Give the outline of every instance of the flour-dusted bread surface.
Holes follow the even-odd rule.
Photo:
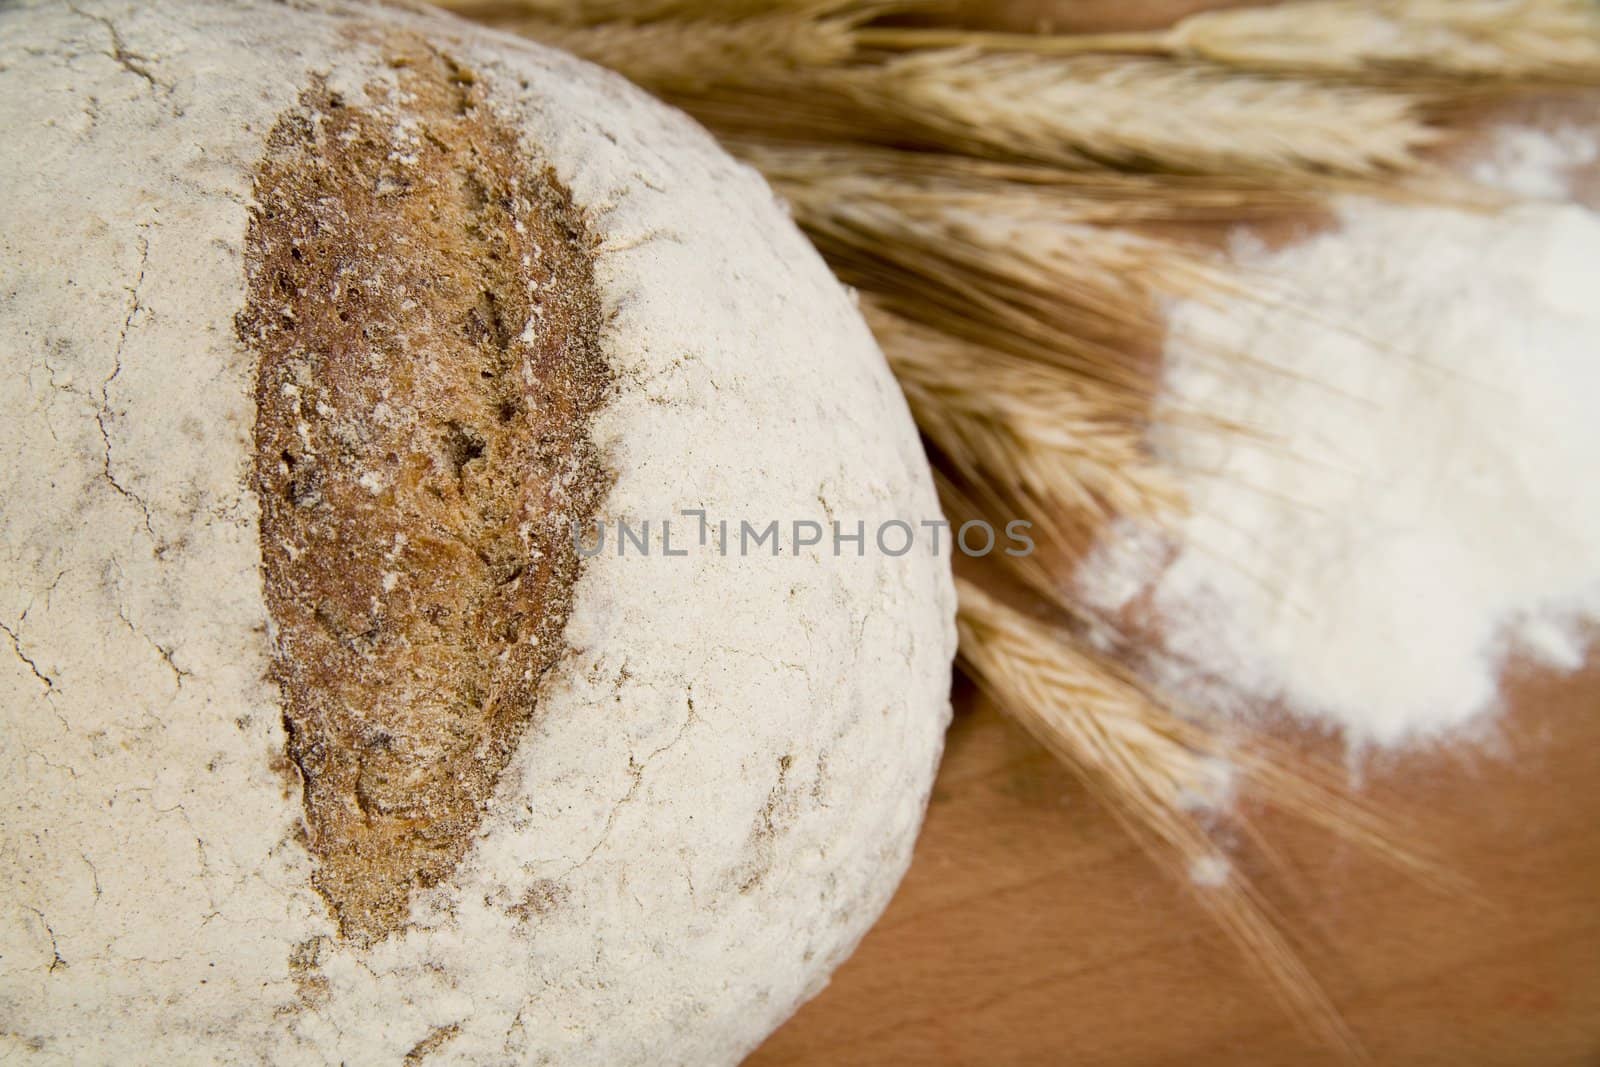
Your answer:
[[[953,599],[943,556],[874,552],[869,533],[879,521],[938,516],[927,468],[899,392],[855,309],[755,174],[729,160],[698,127],[618,79],[572,59],[424,13],[336,3],[79,3],[0,9],[0,711],[0,1058],[45,1063],[734,1063],[826,980],[885,904],[909,858],[946,724]],[[687,508],[730,520],[867,524],[867,551],[661,555],[659,523]],[[573,520],[653,525],[654,552],[580,558],[563,532]]]

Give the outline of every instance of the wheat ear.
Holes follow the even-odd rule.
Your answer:
[[[1600,78],[1600,6],[1582,0],[1313,0],[1307,3],[1199,14],[1182,21],[1168,36],[1174,51],[1219,63],[1258,69],[1282,69],[1301,73],[1352,74],[1393,71],[1440,76],[1549,81],[1592,82]]]
[[[1296,3],[1209,11],[1191,15],[1168,31],[1054,35],[976,31],[950,27],[871,26],[857,36],[860,47],[884,50],[918,50],[957,47],[1052,56],[1111,54],[1191,58],[1247,70],[1357,78],[1390,76],[1584,84],[1600,82],[1600,8],[1587,0],[1302,0]]]
[[[825,18],[788,11],[726,22],[707,20],[571,27],[544,21],[501,21],[521,32],[574,51],[663,93],[711,124],[728,131],[917,144],[970,154],[1084,169],[1099,165],[1202,173],[1263,174],[1301,171],[1368,176],[1414,166],[1416,151],[1438,139],[1415,100],[1400,93],[1243,74],[1172,62],[1094,57],[1058,59],[944,48],[869,64],[844,64],[855,52],[860,15]]]
[[[960,659],[968,673],[1055,757],[1071,768],[1160,863],[1180,862],[1175,873],[1189,886],[1192,867],[1215,863],[1219,852],[1192,809],[1196,797],[1214,796],[1219,787],[1218,767],[1225,764],[1212,735],[1171,715],[1123,671],[1077,648],[1067,635],[1002,603],[969,580],[958,579]],[[1272,918],[1268,905],[1242,876],[1232,871],[1221,883],[1195,890],[1199,900],[1264,973],[1292,1011],[1329,1040],[1350,1051],[1360,1047],[1327,996]]]
[[[916,53],[879,63],[807,68],[759,93],[710,93],[673,99],[722,134],[873,143],[1074,169],[1114,168],[1265,177],[1296,174],[1374,177],[1416,168],[1419,150],[1439,141],[1443,133],[1428,120],[1421,98],[1401,92],[1228,71],[1199,64],[1094,56],[1064,59],[950,49]]]
[[[1263,219],[1311,213],[1323,207],[1326,193],[1335,189],[1366,190],[1366,183],[1307,182],[1290,185],[1245,175],[1195,175],[1160,172],[1135,173],[1106,170],[1067,170],[1043,165],[998,161],[940,152],[912,152],[866,144],[799,142],[733,137],[723,142],[733,153],[760,169],[776,186],[814,188],[820,196],[848,199],[863,196],[893,202],[922,204],[926,211],[992,211],[1008,217],[1045,217],[1054,221],[1084,224],[1185,223]]]
[[[1065,166],[1097,164],[1194,172],[1271,173],[1306,169],[1345,174],[1369,174],[1406,169],[1416,162],[1415,152],[1438,139],[1413,100],[1404,95],[1294,80],[1225,74],[1206,68],[1145,59],[1090,57],[1057,60],[956,49],[934,51],[898,58],[866,72],[843,72],[853,96],[872,107],[888,111],[945,147],[976,154],[1012,157]]]
[[[1230,275],[1204,257],[1173,242],[1088,226],[1042,225],[1038,219],[1004,217],[990,211],[950,212],[872,198],[836,199],[805,186],[786,187],[797,218],[844,280],[879,295],[890,310],[971,342],[1059,366],[1107,388],[1145,397],[1154,389],[1153,364],[1132,353],[1150,349],[1163,328],[1156,302],[1166,296],[1210,294],[1233,285]]]
[[[1086,549],[1098,531],[1114,516],[1129,516],[1158,521],[1182,509],[1182,499],[1174,480],[1152,460],[1143,446],[1145,409],[1116,394],[1109,395],[1058,369],[966,342],[905,319],[870,298],[863,301],[863,310],[905,393],[919,427],[945,461],[969,482],[986,485],[1007,499],[1013,514],[1030,516],[1045,526],[1053,540]]]

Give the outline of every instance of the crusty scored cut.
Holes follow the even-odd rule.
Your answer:
[[[606,480],[587,428],[610,383],[598,345],[599,305],[585,226],[554,176],[522,167],[512,135],[484,105],[471,73],[412,34],[395,34],[380,44],[399,84],[370,102],[350,102],[316,85],[275,126],[255,178],[255,207],[246,237],[247,305],[237,322],[242,341],[258,353],[254,465],[267,607],[280,632],[273,671],[282,689],[288,752],[301,778],[316,884],[349,935],[368,939],[392,932],[407,916],[410,892],[446,876],[463,855],[487,798],[536,706],[538,684],[558,657],[578,561],[570,525],[588,528]]]
[[[662,521],[690,508],[733,520],[864,523],[937,517],[930,479],[905,407],[858,314],[762,184],[684,118],[594,67],[431,14],[350,3],[22,4],[0,11],[0,185],[15,193],[0,226],[0,542],[0,689],[6,730],[0,750],[0,1048],[35,1062],[705,1063],[734,1061],[818,988],[885,904],[908,860],[947,720],[952,603],[947,560],[934,553],[660,554],[579,558],[570,524]]]

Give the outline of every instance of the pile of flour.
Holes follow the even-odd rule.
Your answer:
[[[1106,613],[1153,611],[1164,639],[1147,665],[1159,683],[1199,702],[1245,710],[1275,706],[1340,727],[1354,747],[1429,741],[1478,721],[1499,704],[1498,680],[1509,657],[1523,656],[1562,670],[1581,666],[1600,593],[1600,215],[1563,202],[1528,202],[1495,216],[1348,199],[1330,230],[1277,251],[1241,239],[1232,256],[1262,286],[1249,298],[1171,308],[1163,417],[1152,441],[1161,458],[1180,474],[1193,506],[1171,537],[1129,527],[1113,531],[1080,570],[1083,597]],[[1481,164],[1475,176],[1524,195],[1560,192],[1554,170],[1583,154],[1534,144],[1520,134],[1503,139],[1513,154]]]

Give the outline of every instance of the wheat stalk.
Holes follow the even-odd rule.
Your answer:
[[[1426,116],[1423,98],[1395,91],[1225,71],[1192,63],[1093,56],[1066,59],[949,49],[918,53],[879,63],[807,68],[753,92],[673,96],[673,100],[725,135],[863,142],[1072,169],[1114,169],[1270,177],[1307,174],[1374,178],[1417,168],[1420,150],[1439,142],[1444,134]]]
[[[1073,770],[1159,862],[1166,864],[1187,885],[1191,867],[1215,861],[1217,848],[1192,810],[1196,797],[1214,797],[1218,790],[1218,766],[1227,762],[1213,734],[1173,716],[1124,671],[1076,646],[1066,634],[1008,606],[969,580],[957,579],[960,659],[970,675],[1046,749]],[[1232,872],[1222,883],[1196,891],[1199,900],[1263,971],[1291,1010],[1335,1044],[1352,1052],[1360,1046],[1273,918],[1267,904],[1243,877]]]
[[[987,485],[1010,501],[1012,515],[1028,515],[1045,526],[1055,542],[1085,548],[1113,516],[1134,516],[1158,522],[1183,508],[1175,480],[1153,462],[1144,446],[1146,409],[1099,390],[1056,368],[966,342],[907,320],[868,298],[862,308],[905,393],[919,427],[947,463],[969,482]]]
[[[899,58],[866,72],[845,72],[853,98],[894,115],[949,149],[1063,166],[1107,165],[1124,168],[1239,174],[1309,170],[1360,175],[1403,170],[1416,163],[1415,151],[1438,140],[1413,100],[1403,95],[1293,80],[1221,73],[1203,67],[1132,58],[1087,57],[1062,59],[982,54],[970,49],[936,50]]]
[[[1225,746],[1216,731],[1173,713],[1171,702],[1153,693],[1122,667],[1089,649],[1069,631],[1017,610],[970,580],[957,577],[959,659],[978,685],[1055,757],[1075,772],[1149,852],[1193,888],[1191,872],[1215,863],[1221,852],[1197,814],[1230,801],[1235,777],[1269,805],[1364,846],[1380,859],[1426,880],[1441,891],[1472,894],[1472,887],[1398,839],[1395,829],[1326,783],[1328,776],[1313,765],[1290,773],[1290,756],[1268,750],[1245,751]],[[1230,870],[1224,880],[1195,888],[1199,900],[1261,970],[1292,1012],[1349,1053],[1360,1054],[1360,1046],[1278,925],[1269,904],[1242,875]]]
[[[992,211],[1009,217],[1044,217],[1058,223],[1105,224],[1224,222],[1302,215],[1322,208],[1327,192],[1335,188],[1365,189],[1364,185],[1342,186],[1332,182],[1287,184],[1243,175],[1199,175],[1063,169],[1035,164],[1003,162],[941,152],[912,152],[864,144],[786,142],[767,139],[727,138],[724,146],[759,169],[779,189],[811,188],[823,196],[848,199],[861,195],[924,206],[925,211]]]
[[[1503,82],[1592,84],[1600,80],[1600,10],[1590,0],[1302,0],[1298,2],[1208,11],[1189,16],[1168,31],[1065,35],[989,32],[947,27],[872,26],[858,34],[859,47],[886,50],[918,50],[959,47],[1060,57],[1093,54],[1138,55],[1196,59],[1248,70],[1360,78],[1398,76],[1416,79],[1491,79]]]
[[[923,204],[872,197],[867,185],[855,199],[838,199],[807,186],[786,187],[797,218],[845,281],[877,294],[891,310],[965,340],[1060,367],[1107,388],[1145,397],[1154,389],[1153,364],[1136,353],[1153,350],[1162,328],[1157,302],[1168,296],[1194,296],[1230,289],[1234,280],[1208,259],[1173,242],[1090,226],[1044,224],[1042,220],[980,211],[954,212]]]
[[[1401,171],[1417,164],[1417,150],[1438,141],[1417,100],[1402,93],[1227,72],[1190,64],[1093,56],[1063,59],[984,53],[969,48],[932,50],[877,63],[847,64],[857,53],[860,15],[829,17],[789,11],[728,21],[705,20],[571,27],[547,21],[503,20],[506,25],[614,69],[661,93],[723,131],[917,145],[994,158],[1077,168],[1101,166],[1229,174],[1317,173],[1367,175]]]
[[[731,21],[695,20],[630,23],[567,24],[538,18],[504,17],[497,24],[610,68],[675,99],[704,94],[719,86],[737,86],[746,91],[782,79],[785,73],[843,63],[855,53],[852,18],[816,17],[794,12],[779,12]]]
[[[1600,7],[1584,0],[1313,0],[1306,3],[1200,14],[1186,19],[1166,36],[1172,51],[1241,67],[1287,70],[1297,73],[1354,74],[1372,71],[1511,80],[1592,82],[1600,78]]]
[[[1351,799],[1337,772],[1284,750],[1265,737],[1252,738],[1249,748],[1227,748],[1202,715],[1184,709],[1168,694],[1154,693],[1119,662],[1133,643],[1115,621],[1084,609],[1071,598],[1076,560],[1047,544],[1031,554],[991,556],[1038,604],[1045,605],[1066,624],[1050,627],[1024,615],[1059,643],[1068,658],[1085,657],[1109,675],[1133,687],[1163,721],[1172,721],[1206,758],[1202,774],[1210,776],[1225,765],[1240,781],[1252,784],[1269,806],[1304,820],[1344,840],[1357,843],[1381,860],[1444,893],[1470,897],[1478,895],[1472,883],[1428,856],[1422,847],[1402,839],[1393,826]],[[1007,515],[1006,504],[989,485],[974,482],[958,485],[949,475],[935,469],[935,481],[941,504],[953,528],[979,518],[995,525],[994,518]],[[1191,808],[1193,797],[1206,795],[1191,784],[1180,807]],[[1172,514],[1156,512],[1157,523]]]

